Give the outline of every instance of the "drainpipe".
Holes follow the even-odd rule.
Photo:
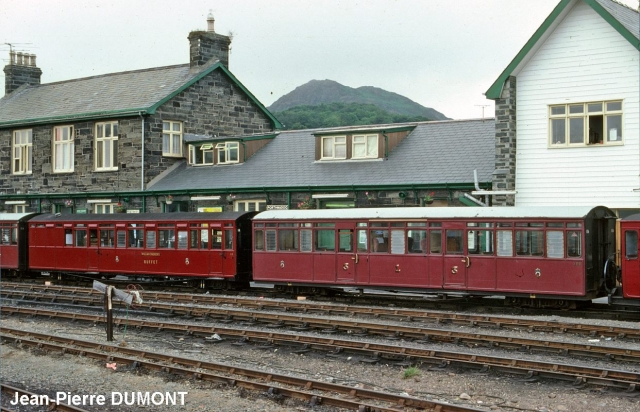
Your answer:
[[[385,159],[387,159],[389,154],[388,135],[383,130],[382,134],[384,138],[385,151],[384,153]]]
[[[141,119],[141,134],[142,144],[141,167],[141,191],[145,191],[145,172],[144,166],[145,158],[145,138],[144,134],[145,124],[144,118],[141,111],[140,113],[139,111],[139,115]]]

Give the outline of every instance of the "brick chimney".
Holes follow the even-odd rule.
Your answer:
[[[213,58],[220,61],[225,67],[229,68],[229,52],[231,40],[230,37],[215,33],[214,28],[214,19],[212,13],[210,12],[207,19],[207,31],[194,31],[190,33],[188,37],[190,44],[190,65],[192,68],[203,65],[208,61]]]
[[[9,94],[24,84],[37,85],[41,84],[41,77],[42,71],[36,65],[36,56],[32,54],[10,51],[10,59],[9,64],[5,66],[3,70],[5,74],[5,95]]]

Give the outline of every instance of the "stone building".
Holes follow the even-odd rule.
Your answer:
[[[64,213],[109,213],[117,211],[159,211],[165,207],[158,195],[147,190],[149,184],[180,164],[185,157],[185,135],[207,135],[213,136],[266,134],[278,129],[282,125],[242,84],[228,69],[230,38],[214,32],[213,17],[209,15],[207,31],[194,31],[189,34],[190,58],[189,64],[122,72],[46,84],[41,84],[41,72],[33,55],[11,52],[9,64],[5,68],[5,95],[0,101],[0,202],[5,211],[48,211]]]

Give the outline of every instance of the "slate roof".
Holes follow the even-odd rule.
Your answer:
[[[194,70],[187,64],[108,74],[59,82],[31,86],[26,84],[0,100],[0,126],[12,126],[84,119],[144,114],[152,114],[157,107],[201,78],[215,70],[221,70],[252,99],[257,106],[273,121],[276,128],[282,127],[279,122],[218,60]]]
[[[640,17],[638,11],[632,9],[625,5],[612,0],[596,0],[598,4],[599,4],[627,29],[636,39],[640,39]]]
[[[316,129],[282,132],[244,163],[234,165],[188,166],[186,161],[147,189],[151,191],[205,190],[233,192],[251,188],[289,188],[368,187],[373,188],[388,185],[409,185],[466,184],[473,183],[476,168],[480,182],[489,182],[494,171],[495,145],[495,124],[493,118],[484,119],[443,121],[388,125],[389,129],[409,125],[416,128],[391,151],[387,160],[315,161],[315,133],[326,134],[333,129]],[[385,128],[378,125],[370,128]],[[359,125],[358,130],[367,128]]]

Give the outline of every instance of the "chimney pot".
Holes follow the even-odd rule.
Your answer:
[[[18,52],[16,53],[17,59],[17,65],[21,66],[22,64],[23,66],[23,54],[22,52]]]
[[[16,63],[16,54],[12,49],[10,52],[10,65],[15,65]]]
[[[207,18],[207,31],[210,32],[215,32],[214,29],[214,24],[215,20],[212,11],[210,10],[208,15]]]
[[[31,56],[31,66],[36,67],[36,56],[37,55],[33,54]]]

